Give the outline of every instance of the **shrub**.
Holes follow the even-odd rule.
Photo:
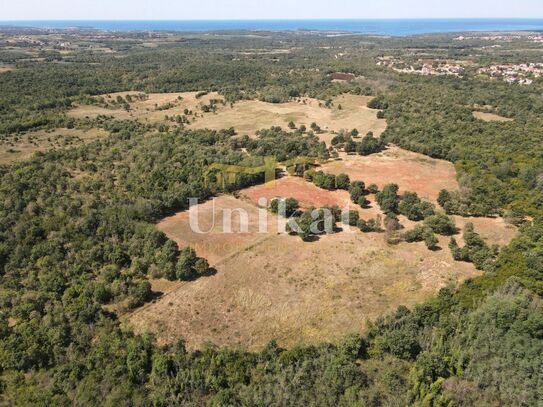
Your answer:
[[[283,198],[276,198],[271,201],[270,206],[271,213],[283,215],[289,217],[293,215],[297,212],[299,208],[299,204],[297,200],[293,198],[281,199]],[[285,213],[279,213],[282,208]]]
[[[435,233],[446,236],[450,236],[456,234],[456,226],[453,220],[445,215],[440,214],[434,215],[429,217],[424,220],[424,225],[428,227]]]

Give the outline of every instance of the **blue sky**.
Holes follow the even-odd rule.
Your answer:
[[[420,0],[416,1],[400,0],[220,0],[94,0],[0,0],[0,20],[81,19],[114,19],[131,20],[167,19],[172,20],[195,19],[270,19],[367,18],[477,18],[481,17],[494,18],[543,18],[543,0]]]

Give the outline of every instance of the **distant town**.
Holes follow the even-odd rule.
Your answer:
[[[492,78],[500,78],[509,83],[515,83],[523,85],[531,85],[534,81],[536,79],[541,77],[543,73],[543,63],[526,63],[522,64],[503,64],[499,65],[495,64],[485,67],[479,68],[477,72],[482,75],[486,75]]]
[[[410,64],[405,62],[401,59],[389,56],[378,57],[377,66],[387,67],[399,73],[404,73],[426,75],[452,75],[459,76],[463,73],[465,69],[463,65],[466,62],[446,61],[435,59],[419,59],[414,63]]]
[[[414,62],[406,62],[402,59],[390,56],[378,57],[377,66],[389,68],[399,73],[440,76],[438,75],[452,75],[460,77],[466,72],[467,67],[475,64],[471,61],[452,61],[436,59],[418,59]],[[491,79],[500,79],[511,84],[530,85],[543,76],[543,63],[532,63],[508,64],[494,64],[487,66],[480,67],[474,72],[480,77],[485,77]]]

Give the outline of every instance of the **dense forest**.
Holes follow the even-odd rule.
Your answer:
[[[76,147],[37,153],[31,159],[0,168],[0,398],[2,405],[68,405],[356,406],[539,406],[543,401],[543,217],[543,136],[541,82],[527,88],[472,78],[424,77],[398,74],[376,67],[374,58],[386,51],[400,56],[418,48],[458,59],[479,44],[474,41],[463,48],[449,46],[451,38],[435,37],[371,40],[367,37],[280,34],[255,37],[240,35],[200,37],[147,50],[133,46],[134,38],[111,41],[123,58],[83,51],[64,57],[28,61],[10,50],[0,54],[1,61],[15,63],[17,70],[0,74],[0,137],[8,139],[31,129],[80,126],[104,128],[110,136]],[[187,350],[181,337],[174,345],[158,346],[152,334],[137,336],[119,320],[119,312],[135,309],[154,297],[147,278],[193,279],[209,272],[207,262],[190,251],[181,250],[152,223],[188,206],[189,196],[207,200],[220,190],[203,182],[208,164],[261,165],[260,156],[273,155],[280,161],[302,155],[328,159],[329,150],[314,135],[273,129],[261,131],[256,139],[237,139],[231,131],[159,129],[133,121],[70,119],[65,114],[76,100],[108,92],[129,90],[151,92],[218,91],[230,102],[252,97],[276,103],[305,95],[325,100],[340,93],[373,94],[389,125],[383,138],[367,149],[379,152],[385,142],[453,162],[458,170],[462,194],[441,194],[446,212],[477,216],[501,214],[515,219],[522,232],[493,260],[493,267],[458,287],[443,288],[437,296],[411,309],[403,307],[370,323],[365,335],[349,335],[337,343],[281,349],[273,340],[259,352],[219,348],[210,344],[197,351]],[[398,199],[392,185],[378,195],[386,211],[424,220],[429,228],[439,223],[432,210],[411,194]],[[488,107],[513,121],[500,123],[477,120],[472,116],[475,105]],[[364,186],[334,177],[334,187],[349,189],[354,202],[362,204]],[[240,57],[240,50],[259,48],[271,50],[281,46],[291,51],[271,58],[264,53]],[[333,83],[327,74],[340,70],[362,76],[359,82]],[[240,180],[239,188],[262,181],[257,177]],[[326,175],[318,175],[319,186],[326,186]],[[253,154],[249,158],[240,150],[242,146]]]

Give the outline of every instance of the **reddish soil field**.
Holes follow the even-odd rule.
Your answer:
[[[269,233],[277,233],[277,218],[265,210],[261,211],[255,206],[231,196],[221,196],[199,205],[198,206],[198,227],[203,233],[199,233],[191,227],[189,219],[190,211],[185,211],[164,219],[156,227],[165,233],[169,238],[173,240],[181,247],[193,247],[199,256],[206,258],[211,266],[215,266],[228,257],[256,243],[267,235],[259,228],[259,216],[261,212],[267,216],[263,224]],[[223,233],[225,229],[223,221],[225,213],[229,219],[228,211],[233,211],[231,226],[232,233]],[[239,211],[244,211],[247,215],[247,232],[241,232]]]
[[[332,74],[331,73],[330,77],[332,80],[341,81],[350,81],[355,79],[356,77],[354,74],[350,73],[337,72]]]
[[[292,177],[288,176],[266,184],[256,186],[246,189],[241,193],[241,197],[258,206],[259,200],[264,197],[268,203],[275,198],[295,198],[303,208],[329,206],[337,205],[342,208],[350,204],[350,197],[348,191],[328,191],[321,189],[299,177]]]
[[[441,189],[457,190],[459,188],[456,178],[456,172],[454,166],[449,162],[433,159],[423,155],[407,151],[395,146],[390,146],[382,153],[366,156],[340,154],[341,160],[331,162],[324,165],[322,170],[334,174],[347,173],[352,180],[361,180],[368,184],[374,183],[380,188],[389,183],[397,183],[400,187],[400,192],[411,191],[417,192],[421,198],[435,201]]]

